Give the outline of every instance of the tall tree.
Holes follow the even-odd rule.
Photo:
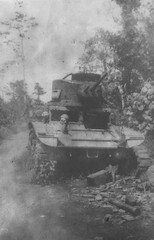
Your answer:
[[[10,67],[15,64],[19,65],[20,67],[22,63],[22,78],[25,83],[25,60],[24,41],[31,38],[30,37],[29,33],[38,25],[35,18],[34,17],[30,17],[25,13],[23,1],[19,0],[15,0],[15,9],[14,16],[11,18],[0,22],[2,29],[5,29],[0,33],[0,37],[2,44],[3,42],[3,47],[9,47],[10,49],[13,53],[13,59],[8,61],[3,64],[1,71],[5,71]]]
[[[123,100],[121,105],[126,122],[129,126],[141,129],[151,129],[154,124],[154,72],[153,68],[154,64],[154,37],[154,7],[149,4],[146,10],[150,12],[145,16],[140,5],[142,1],[138,0],[114,0],[117,4],[121,6],[121,31],[114,34],[112,33],[100,35],[100,32],[105,32],[100,29],[99,36],[97,31],[94,37],[88,40],[85,44],[85,50],[80,60],[81,62],[79,66],[87,71],[105,69],[104,62],[109,74],[109,76],[105,85],[105,90],[103,94],[113,97],[113,90],[115,94],[114,99],[120,92]],[[106,54],[107,49],[109,49],[110,55]],[[116,84],[117,88],[114,90]],[[108,46],[107,48],[103,46]]]
[[[34,87],[34,91],[33,95],[34,93],[37,97],[37,102],[40,103],[40,96],[44,95],[46,93],[37,81]]]
[[[147,45],[145,35],[141,33],[138,29],[138,23],[136,15],[138,9],[140,5],[140,0],[135,1],[131,0],[129,1],[115,0],[121,7],[122,10],[121,19],[122,30],[115,34],[103,31],[103,29],[96,32],[95,36],[90,39],[85,43],[85,47],[84,52],[79,62],[80,69],[91,71],[106,70],[113,73],[113,78],[119,81],[125,94],[129,94],[136,89],[140,90],[139,87],[142,81],[143,77],[149,76],[148,67],[148,57],[146,53],[147,49],[146,48]]]
[[[140,23],[139,30],[142,35],[145,39],[144,46],[145,51],[144,52],[144,58],[148,63],[147,65],[146,63],[147,69],[147,73],[146,71],[147,78],[152,77],[153,79],[154,75],[154,67],[153,69],[154,63],[154,25],[154,4],[150,3],[146,4],[148,5],[143,5],[142,7],[138,12],[138,16]],[[143,9],[146,8],[147,12],[147,13],[145,16]],[[143,49],[143,46],[142,47]]]
[[[119,68],[122,73],[122,78],[123,88],[127,94],[131,93],[131,83],[133,72],[134,69],[138,70],[142,64],[143,66],[141,58],[140,60],[141,51],[140,51],[142,43],[142,39],[141,39],[137,29],[137,21],[135,15],[135,11],[139,8],[140,4],[140,0],[133,1],[133,0],[128,1],[124,0],[125,1],[119,0],[115,0],[117,4],[121,5],[122,12],[121,17],[122,31],[117,35],[113,35],[110,40],[110,44],[113,46],[116,53],[118,57],[117,67]]]
[[[79,62],[78,62],[80,70],[81,70],[85,72],[91,71],[89,72],[99,72],[101,73],[110,69],[114,66],[115,56],[114,52],[109,43],[110,33],[103,30],[104,29],[99,29],[94,36],[85,42],[84,47],[84,53],[79,60]]]

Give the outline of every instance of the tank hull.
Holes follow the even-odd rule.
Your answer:
[[[137,160],[133,151],[133,150],[128,148],[126,149],[122,147],[116,148],[104,149],[106,148],[82,148],[60,147],[51,147],[41,143],[42,142],[38,141],[39,146],[41,146],[39,153],[36,154],[37,161],[36,162],[36,169],[38,169],[38,175],[41,168],[41,172],[43,168],[39,166],[45,166],[49,163],[48,167],[47,167],[50,172],[51,178],[49,177],[51,181],[56,180],[63,178],[67,178],[79,176],[86,176],[91,173],[104,169],[111,164],[112,165],[118,165],[118,174],[124,175],[130,173],[132,169],[136,168],[137,164]],[[54,166],[53,173],[52,170],[52,166]]]
[[[72,124],[69,129],[69,134],[62,134],[58,121],[48,124],[34,122],[33,125],[35,133],[35,144],[33,157],[34,159],[37,179],[39,184],[43,182],[45,184],[62,178],[68,178],[81,175],[84,176],[106,168],[109,164],[114,165],[118,165],[118,173],[122,175],[126,175],[130,173],[132,169],[137,168],[137,159],[131,146],[139,146],[144,140],[144,136],[126,128],[122,131],[128,134],[127,135],[124,142],[121,141],[120,129],[113,126],[109,129],[103,130],[85,129],[82,124]]]

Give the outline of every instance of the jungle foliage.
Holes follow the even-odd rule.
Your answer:
[[[148,4],[143,6],[143,2],[139,0],[135,1],[128,1],[114,0],[121,8],[121,30],[117,33],[112,33],[101,29],[97,30],[94,36],[87,40],[84,44],[84,52],[78,63],[80,70],[86,72],[97,72],[101,73],[107,70],[108,76],[102,87],[105,88],[105,93],[108,89],[108,95],[110,98],[110,91],[113,87],[118,86],[123,100],[123,106],[119,100],[119,105],[121,109],[122,117],[125,124],[145,132],[150,129],[154,129],[154,9],[153,4],[149,2]],[[143,9],[147,11],[148,14],[144,14]],[[115,106],[117,106],[117,102]]]
[[[15,128],[25,122],[28,122],[32,116],[31,113],[34,113],[41,106],[43,110],[44,104],[39,97],[39,102],[37,98],[33,98],[28,94],[27,87],[26,83],[22,80],[17,80],[14,82],[10,82],[7,87],[6,94],[8,97],[7,101],[2,98],[0,98],[0,139],[4,138],[9,130],[10,129]],[[42,87],[39,85],[42,91],[44,92]]]

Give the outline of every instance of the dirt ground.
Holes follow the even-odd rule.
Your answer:
[[[35,185],[30,183],[30,175],[22,170],[23,166],[26,162],[19,164],[19,159],[23,160],[23,154],[25,154],[28,135],[27,130],[13,135],[8,139],[4,141],[0,147],[0,240],[84,240],[122,240],[126,239],[133,240],[154,240],[154,227],[153,229],[154,220],[143,218],[145,219],[140,218],[120,225],[112,222],[113,221],[104,222],[104,217],[111,211],[107,208],[95,207],[81,202],[72,197],[71,192],[72,188],[82,189],[86,187],[86,182],[83,180],[74,180],[59,184],[48,186],[43,186]]]

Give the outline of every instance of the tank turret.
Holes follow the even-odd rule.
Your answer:
[[[100,129],[103,128],[107,128],[109,121],[110,110],[106,106],[106,102],[104,98],[103,99],[101,84],[104,79],[107,75],[107,73],[103,74],[102,76],[97,74],[81,73],[75,74],[70,74],[65,77],[61,80],[57,80],[53,81],[52,96],[51,107],[52,115],[52,120],[56,120],[60,119],[60,115],[57,115],[58,111],[64,114],[69,114],[69,121],[77,122],[83,119],[83,123],[86,128],[96,128]],[[64,111],[60,111],[64,108],[66,109]],[[71,76],[70,80],[66,79]],[[58,118],[55,117],[58,116]]]
[[[100,105],[101,102],[106,102],[102,95],[102,90],[100,85],[103,80],[107,75],[107,72],[103,75],[84,73],[78,73],[76,74],[70,74],[65,77],[61,80],[57,80],[53,81],[52,94],[52,102],[58,103],[58,102],[63,106],[84,106],[82,105],[95,106]],[[71,80],[67,80],[68,76],[72,76]]]

